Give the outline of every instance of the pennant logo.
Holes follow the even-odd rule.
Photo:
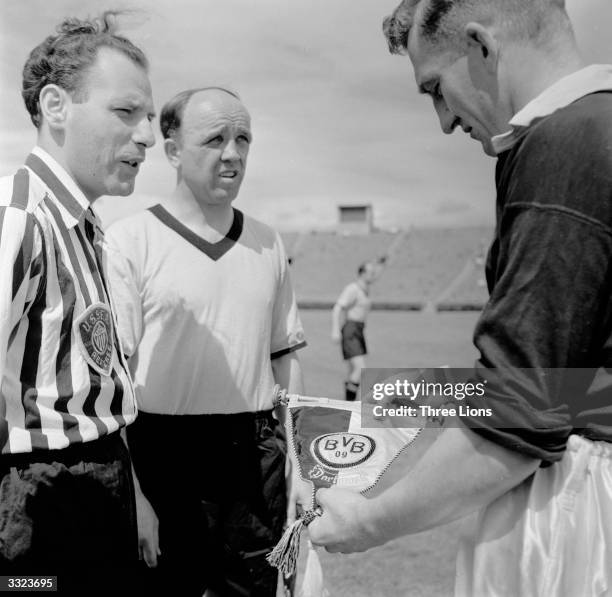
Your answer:
[[[331,433],[318,436],[311,442],[311,452],[316,461],[322,466],[331,469],[342,469],[356,466],[363,463],[371,457],[375,449],[375,440],[368,436],[360,434],[345,432]]]
[[[111,314],[109,307],[102,303],[96,303],[88,308],[75,322],[75,328],[78,346],[85,359],[94,370],[106,376],[110,375],[112,367],[113,341],[114,341]]]

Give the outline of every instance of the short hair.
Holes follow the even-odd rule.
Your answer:
[[[385,18],[383,22],[383,32],[387,40],[389,51],[393,54],[405,54],[407,50],[409,33],[413,25],[414,15],[417,7],[421,0],[403,0],[396,8],[393,13]]]
[[[84,75],[96,60],[99,48],[106,47],[119,51],[147,72],[148,61],[143,51],[126,38],[116,34],[115,16],[123,14],[117,11],[105,11],[100,17],[83,21],[76,18],[67,18],[57,28],[57,35],[50,36],[32,50],[23,68],[22,85],[22,96],[27,110],[34,125],[38,128],[41,123],[39,99],[40,93],[46,84],[55,84],[70,93],[74,101],[85,101],[87,96],[83,88]]]
[[[369,265],[373,265],[374,264],[370,261],[366,261],[359,265],[357,272],[359,276],[365,273]]]
[[[383,30],[388,43],[390,52],[394,54],[405,54],[407,50],[409,33],[414,24],[415,16],[418,8],[422,8],[418,25],[424,38],[433,43],[453,46],[457,44],[458,35],[468,21],[473,21],[485,23],[495,20],[503,24],[504,29],[516,39],[538,42],[548,33],[554,29],[573,32],[565,8],[565,0],[403,0],[391,15],[383,20]]]
[[[227,93],[240,101],[242,100],[237,93],[226,88],[218,86],[208,86],[206,87],[194,88],[180,92],[173,97],[163,106],[160,117],[160,127],[164,140],[173,137],[180,129],[185,108],[188,102],[193,95],[202,91],[217,90]]]

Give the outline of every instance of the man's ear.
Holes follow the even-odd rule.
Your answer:
[[[180,150],[179,146],[177,142],[174,137],[170,137],[164,140],[164,149],[166,156],[168,160],[172,166],[178,169],[180,165]]]
[[[499,54],[499,43],[490,30],[479,23],[471,22],[465,26],[464,31],[468,49],[468,60],[473,64],[481,63],[482,68],[492,75],[496,73]]]
[[[39,96],[39,104],[41,115],[51,129],[56,130],[64,128],[71,102],[71,98],[67,91],[55,84],[47,84],[41,90]]]

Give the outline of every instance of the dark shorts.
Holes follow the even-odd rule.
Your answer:
[[[200,597],[207,587],[226,597],[236,595],[275,596],[278,571],[267,564],[265,557],[281,537],[286,514],[285,463],[286,448],[282,428],[270,412],[229,415],[156,415],[141,412],[128,431],[128,439],[136,473],[144,493],[156,511],[159,521],[161,555],[156,569],[143,570],[143,585],[174,595],[179,581],[182,596],[196,595]]]
[[[57,575],[59,594],[104,595],[116,590],[118,582],[135,569],[138,557],[138,544],[131,468],[128,451],[118,432],[100,439],[60,450],[38,451],[30,454],[0,455],[0,574]]]
[[[342,348],[343,358],[347,360],[355,356],[366,355],[367,353],[366,345],[364,335],[364,328],[365,324],[362,322],[347,320],[343,326],[341,331],[342,337]]]

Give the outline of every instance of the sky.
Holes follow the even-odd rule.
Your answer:
[[[337,221],[337,205],[373,204],[375,224],[383,229],[419,227],[453,227],[492,224],[494,216],[494,160],[483,155],[480,145],[459,132],[449,137],[442,134],[429,99],[417,93],[409,58],[389,55],[381,29],[382,20],[400,0],[140,0],[103,2],[99,0],[11,0],[0,3],[0,175],[13,173],[35,143],[35,132],[20,98],[21,70],[30,50],[47,36],[64,16],[92,16],[107,8],[133,9],[121,22],[122,32],[144,49],[150,59],[155,105],[159,113],[164,102],[183,89],[208,85],[226,85],[239,92],[251,115],[254,135],[245,180],[235,206],[282,230],[332,229]],[[174,188],[175,172],[165,161],[160,134],[140,171],[134,195],[124,198],[104,198],[94,204],[106,223],[161,200]],[[612,62],[612,0],[568,0],[567,4],[584,56],[590,62]]]

